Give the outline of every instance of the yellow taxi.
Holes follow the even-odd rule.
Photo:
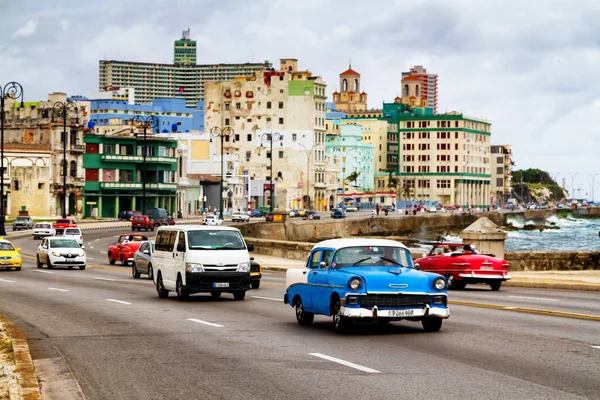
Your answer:
[[[8,269],[15,268],[18,272],[22,267],[22,258],[20,254],[20,248],[15,248],[11,242],[0,237],[0,269]]]

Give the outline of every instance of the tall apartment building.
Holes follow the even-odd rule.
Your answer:
[[[510,145],[492,145],[490,158],[491,166],[491,173],[492,177],[491,182],[491,201],[492,205],[503,206],[511,196],[511,192],[512,188],[511,184],[512,176],[512,151]]]
[[[134,88],[137,101],[141,103],[150,103],[153,99],[179,97],[184,98],[188,107],[195,107],[197,103],[205,98],[205,82],[216,81],[226,81],[239,77],[252,76],[257,72],[271,68],[272,64],[267,61],[263,63],[211,64],[196,64],[196,42],[190,39],[188,30],[183,33],[182,38],[174,42],[174,64],[168,64],[106,60],[99,60],[99,90],[105,90],[123,88]]]
[[[271,178],[274,184],[274,206],[282,208],[308,207],[318,209],[323,209],[333,204],[336,185],[328,185],[325,180],[325,143],[326,83],[309,71],[299,71],[297,59],[281,59],[279,70],[258,71],[255,76],[219,82],[207,82],[205,105],[205,130],[211,132],[213,128],[232,128],[233,134],[224,138],[224,153],[229,154],[239,154],[239,167],[243,175],[248,175],[254,180],[262,180],[262,191],[252,194],[252,201],[255,206],[270,205],[269,191]],[[239,205],[246,197],[244,185],[238,185],[234,193],[235,204]],[[269,170],[272,160],[273,170]]]
[[[416,81],[419,83],[417,87],[415,96],[423,99],[427,101],[427,106],[432,108],[437,115],[438,109],[438,75],[427,73],[427,71],[422,65],[416,65],[406,72],[402,72],[402,97],[404,98],[409,97],[408,84],[411,81]]]

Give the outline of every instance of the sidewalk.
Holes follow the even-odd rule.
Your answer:
[[[588,271],[510,271],[511,280],[503,283],[504,286],[538,288],[545,288],[577,290],[600,291],[600,271]],[[306,264],[305,260],[294,260],[259,254],[252,254],[253,259],[260,264],[263,270],[279,271],[284,272],[290,269],[299,268],[303,268]]]

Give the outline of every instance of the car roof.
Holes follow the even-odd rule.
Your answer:
[[[167,230],[189,231],[204,230],[216,230],[231,231],[235,231],[239,232],[239,229],[233,227],[225,226],[209,226],[197,224],[189,224],[191,225],[179,226],[162,226],[158,228],[158,231]]]
[[[59,240],[71,240],[75,241],[75,239],[67,238],[66,238],[63,236],[52,236],[47,238],[47,239],[52,241]]]
[[[7,243],[8,243],[12,244],[13,243],[8,240],[3,238],[0,238],[0,242]]]
[[[332,248],[336,249],[349,247],[362,246],[389,246],[407,248],[403,243],[397,241],[385,239],[365,238],[342,238],[340,239],[332,239],[323,241],[318,243],[314,245],[313,249],[318,248]]]

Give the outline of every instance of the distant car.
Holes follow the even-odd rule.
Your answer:
[[[250,217],[247,213],[241,212],[236,212],[231,215],[231,221],[236,222],[249,222],[250,218]]]
[[[347,207],[346,208],[346,212],[356,212],[358,211],[358,207],[354,206],[349,206]]]
[[[256,209],[255,209],[250,212],[250,217],[255,218],[259,217],[263,217],[264,215],[260,210]]]
[[[170,224],[169,216],[165,208],[148,208],[144,210],[143,215],[149,216],[154,222],[155,227],[167,225],[171,225]]]
[[[53,236],[57,233],[53,227],[53,223],[49,222],[41,222],[43,223],[38,223],[34,226],[33,231],[33,240],[38,239],[49,236]]]
[[[137,215],[141,215],[141,212],[134,210],[129,210],[125,211],[121,211],[118,216],[118,219],[121,220],[125,220],[129,221],[133,216]]]
[[[54,231],[55,229],[56,234],[62,234],[63,230],[67,228],[76,228],[77,226],[76,222],[71,218],[64,218],[62,219],[58,219],[53,225]]]
[[[250,266],[250,281],[252,289],[257,289],[260,287],[261,277],[262,277],[260,264],[251,259]]]
[[[154,221],[149,217],[145,215],[137,215],[131,218],[132,223],[131,227],[132,231],[140,231],[143,229],[146,231],[153,231],[154,229]]]
[[[219,219],[217,215],[207,215],[204,219],[204,225],[214,226],[218,226],[223,224],[223,220]]]
[[[300,325],[308,326],[312,324],[315,315],[332,316],[335,331],[340,334],[349,330],[354,322],[387,322],[404,320],[421,322],[424,331],[431,332],[440,330],[443,320],[449,317],[447,302],[447,282],[444,277],[436,274],[419,271],[414,266],[409,249],[399,242],[385,239],[355,238],[327,240],[316,244],[310,252],[305,269],[289,269],[286,274],[286,291],[284,297],[284,303],[294,307],[297,321]]]
[[[442,243],[435,243],[431,251],[415,261],[421,271],[437,273],[443,275],[447,278],[450,289],[464,289],[467,284],[475,284],[480,283],[487,284],[495,291],[500,289],[502,282],[510,279],[508,271],[509,263],[503,259],[497,258],[491,255],[475,254],[464,254],[463,250],[466,244]],[[455,250],[442,256],[445,247]]]
[[[61,235],[63,237],[67,237],[76,240],[80,247],[83,246],[83,236],[82,231],[78,228],[66,228]]]
[[[346,216],[344,212],[340,209],[336,209],[332,214],[331,218],[336,219],[346,218]]]
[[[114,265],[119,260],[123,266],[133,262],[135,253],[144,241],[148,240],[147,236],[136,234],[122,234],[114,244],[109,247],[107,253],[109,264]]]
[[[313,210],[309,210],[308,209],[302,218],[302,220],[320,220],[321,218],[317,211]]]
[[[154,243],[147,241],[143,242],[135,253],[132,265],[132,274],[133,278],[139,278],[141,274],[147,274],[149,279],[153,280],[153,266],[152,266],[154,250]]]
[[[274,216],[276,215],[272,212],[270,212],[266,215],[265,220],[267,222],[273,222],[274,220]]]
[[[84,249],[80,247],[76,240],[66,237],[51,237],[43,239],[38,247],[36,258],[37,268],[41,268],[45,263],[50,270],[57,266],[66,266],[70,269],[76,266],[83,271],[86,267],[86,255]]]
[[[20,254],[20,248],[15,248],[13,244],[10,241],[0,238],[0,269],[10,269],[14,268],[16,271],[20,271],[22,267],[22,258]]]
[[[31,229],[34,227],[34,223],[33,219],[29,216],[17,216],[13,223],[13,231],[15,231],[23,229]]]
[[[337,212],[335,211],[342,211],[342,212],[344,211],[340,208],[333,208],[329,211],[331,212],[331,217],[333,218],[335,213]]]

